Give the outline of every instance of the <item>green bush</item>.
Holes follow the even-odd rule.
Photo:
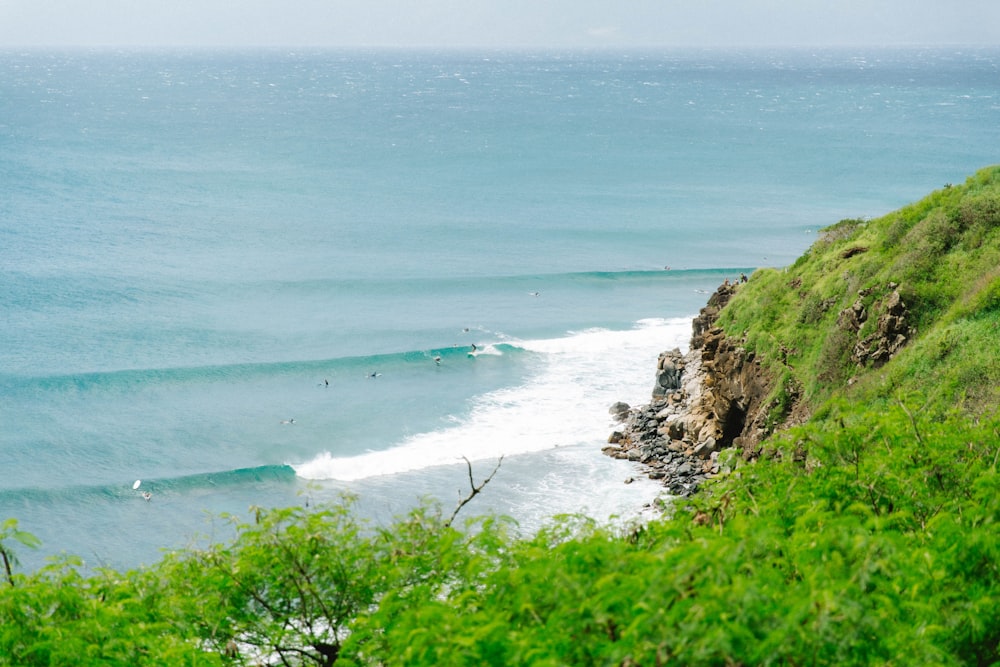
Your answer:
[[[354,520],[349,499],[331,506],[262,511],[240,525],[233,543],[174,553],[146,571],[83,576],[76,561],[62,561],[31,575],[19,575],[0,592],[0,665],[249,665],[511,665],[779,664],[856,665],[989,665],[1000,659],[1000,420],[930,419],[913,398],[864,412],[845,400],[831,403],[812,422],[774,436],[773,446],[805,454],[742,464],[694,498],[676,505],[673,517],[639,527],[612,529],[582,517],[560,517],[532,538],[513,538],[501,519],[478,520],[469,530],[455,530],[432,507],[423,507],[379,530]]]

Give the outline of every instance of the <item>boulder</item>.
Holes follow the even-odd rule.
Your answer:
[[[619,401],[615,403],[610,407],[609,412],[616,421],[622,422],[626,420],[631,409],[628,403]]]
[[[681,388],[681,379],[683,371],[683,356],[678,348],[664,353],[658,357],[657,370],[653,393],[653,397],[664,397],[672,394]]]

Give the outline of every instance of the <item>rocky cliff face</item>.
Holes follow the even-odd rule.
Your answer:
[[[755,458],[761,454],[761,442],[775,429],[807,418],[797,387],[788,379],[781,391],[776,391],[774,373],[765,370],[756,358],[715,324],[719,314],[740,286],[727,281],[713,294],[693,322],[690,350],[686,355],[675,349],[659,355],[651,405],[636,409],[618,403],[611,410],[625,425],[610,436],[606,454],[645,463],[652,478],[663,478],[673,494],[688,495],[707,476],[719,470],[718,453],[725,448],[736,448],[745,459]],[[907,310],[894,283],[888,284],[876,299],[874,290],[860,291],[857,300],[838,314],[838,327],[851,336],[851,358],[858,367],[882,365],[913,337]],[[781,363],[787,364],[788,351],[781,347]],[[875,325],[864,326],[870,319]]]
[[[699,371],[702,390],[698,400],[693,401],[685,418],[687,433],[701,455],[724,448],[736,446],[749,454],[766,434],[767,408],[765,400],[774,382],[761,368],[759,363],[739,345],[726,336],[722,329],[710,325],[713,314],[703,312],[699,319],[705,328],[704,333],[692,339],[692,352],[701,356]]]
[[[718,452],[728,447],[752,448],[764,434],[765,411],[763,403],[770,390],[769,380],[752,357],[728,339],[720,328],[713,326],[718,314],[739,287],[726,281],[710,298],[693,322],[693,332],[690,350],[686,355],[675,349],[661,354],[658,361],[652,404],[638,409],[616,404],[611,411],[624,421],[623,429],[612,434],[605,454],[646,464],[653,479],[665,478],[668,489],[675,495],[689,495],[705,478],[719,471]]]
[[[895,283],[888,283],[888,296],[866,306],[865,301],[872,293],[873,289],[859,291],[856,301],[849,307],[839,313],[837,323],[841,329],[855,336],[857,340],[852,351],[851,358],[859,367],[870,366],[881,366],[900,350],[912,336],[913,332],[908,323],[908,311]],[[870,311],[876,314],[874,330],[867,335],[862,335],[864,324],[870,320]]]
[[[688,355],[698,360],[696,375],[692,380],[700,385],[700,391],[693,393],[686,414],[679,417],[680,428],[676,428],[692,446],[695,454],[704,457],[722,449],[735,446],[741,449],[745,456],[754,456],[758,444],[768,431],[768,418],[771,408],[766,402],[775,380],[762,369],[756,359],[715,325],[718,314],[739,287],[735,284],[723,283],[694,320],[691,349]]]
[[[658,361],[652,404],[636,409],[617,403],[610,411],[625,423],[622,430],[613,432],[604,451],[611,456],[636,461],[647,466],[649,475],[655,479],[664,479],[668,490],[675,495],[690,495],[706,477],[719,471],[718,454],[722,449],[735,446],[743,450],[745,456],[755,456],[757,446],[766,433],[768,406],[764,404],[773,382],[751,355],[728,338],[715,324],[718,314],[739,287],[726,281],[711,297],[694,320],[690,351],[686,355],[675,349],[661,354]]]

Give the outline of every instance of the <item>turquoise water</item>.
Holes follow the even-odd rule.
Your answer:
[[[451,507],[467,483],[464,457],[484,476],[503,454],[501,472],[468,510],[508,512],[528,531],[556,512],[629,515],[658,494],[654,483],[622,484],[635,470],[599,454],[611,428],[608,405],[648,399],[657,352],[688,343],[689,320],[720,281],[756,267],[787,265],[809,246],[818,228],[847,217],[880,215],[1000,159],[1000,50],[572,53],[426,52],[0,52],[0,518],[13,516],[44,541],[42,550],[20,554],[29,568],[64,550],[96,563],[131,567],[216,528],[205,515],[358,493],[360,511],[381,522],[428,495]]]

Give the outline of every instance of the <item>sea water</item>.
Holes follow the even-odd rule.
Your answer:
[[[716,286],[758,266],[785,266],[810,246],[820,228],[846,217],[878,216],[1000,160],[1000,50],[858,50],[607,52],[259,51],[250,52],[8,51],[0,53],[0,518],[15,517],[44,543],[39,551],[17,550],[26,568],[62,551],[82,556],[90,565],[135,566],[203,537],[223,539],[222,511],[246,517],[250,506],[288,506],[357,494],[357,512],[380,524],[429,497],[449,511],[469,489],[469,468],[477,484],[503,459],[492,481],[462,512],[507,514],[528,532],[560,512],[627,519],[662,492],[633,467],[599,452],[614,425],[607,409],[619,399],[637,405],[649,400],[658,352],[688,345],[691,318]]]

